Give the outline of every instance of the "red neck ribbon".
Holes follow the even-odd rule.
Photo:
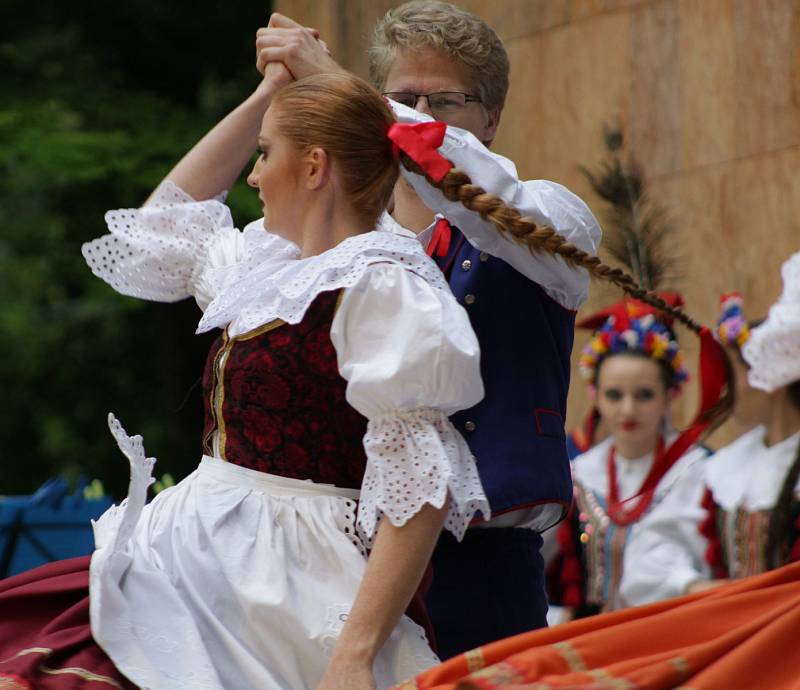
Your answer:
[[[618,525],[625,526],[637,521],[646,510],[652,502],[657,484],[664,475],[670,466],[666,461],[663,438],[659,438],[652,466],[648,474],[645,478],[638,492],[633,496],[625,500],[620,500],[616,464],[616,449],[612,444],[608,456],[608,475],[609,479],[608,512],[609,518]],[[631,501],[631,507],[625,506]]]
[[[700,383],[701,393],[700,408],[692,423],[665,450],[661,440],[651,470],[636,495],[629,500],[639,497],[638,502],[629,511],[622,506],[628,501],[619,501],[616,479],[615,451],[613,446],[609,453],[608,467],[610,488],[609,495],[609,517],[618,525],[626,525],[636,521],[652,502],[654,490],[667,471],[677,462],[708,428],[714,419],[713,408],[721,400],[728,382],[726,377],[725,354],[720,344],[716,341],[708,328],[702,327],[699,334],[700,342]]]
[[[452,236],[452,231],[450,223],[446,219],[442,218],[437,221],[435,226],[429,243],[426,251],[429,256],[443,257],[447,255],[450,247]]]
[[[387,132],[387,137],[393,142],[395,153],[401,150],[420,166],[430,178],[436,182],[440,182],[453,167],[452,163],[442,156],[437,149],[442,145],[446,129],[446,123],[438,121],[408,124],[392,123]]]

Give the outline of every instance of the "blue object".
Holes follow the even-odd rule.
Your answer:
[[[533,530],[518,528],[474,528],[468,530],[460,543],[448,532],[442,532],[432,560],[433,572],[432,585],[426,596],[426,602],[437,640],[439,657],[444,660],[490,642],[546,626],[547,602],[544,585],[544,566],[541,554],[542,536]]]
[[[0,496],[0,578],[16,574],[52,561],[91,554],[94,549],[94,541],[90,520],[98,518],[113,502],[107,497],[88,500],[83,497],[84,480],[75,493],[69,495],[67,482],[61,478],[54,478],[47,481],[32,496]]]
[[[472,408],[454,414],[450,419],[462,434],[475,457],[482,484],[494,516],[517,508],[545,503],[560,503],[566,512],[572,500],[571,472],[566,448],[564,424],[570,375],[570,354],[573,346],[575,314],[550,298],[541,287],[500,259],[482,253],[468,242],[457,228],[453,227],[452,241],[447,256],[434,258],[443,270],[457,300],[467,311],[481,348],[481,371],[486,393],[484,399]]]

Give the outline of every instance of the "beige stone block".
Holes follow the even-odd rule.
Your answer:
[[[679,93],[681,148],[681,167],[685,169],[735,158],[736,142],[735,120],[736,106],[736,62],[734,28],[734,0],[680,0],[679,59],[680,88]]]
[[[510,93],[496,143],[497,150],[515,160],[523,177],[553,179],[585,196],[590,188],[577,168],[580,164],[591,167],[603,156],[602,124],[618,119],[624,124],[628,108],[628,16],[619,12],[508,43],[512,72]]]
[[[725,168],[722,177],[721,199],[722,203],[721,224],[732,231],[736,286],[749,297],[749,312],[755,316],[764,315],[781,292],[780,264],[800,248],[800,148],[794,147],[734,162]]]
[[[796,173],[800,166],[800,147],[785,150],[705,168],[694,172],[653,181],[651,192],[669,208],[678,222],[678,232],[682,247],[684,274],[680,287],[687,301],[686,311],[701,323],[712,327],[716,320],[718,300],[722,293],[737,289],[744,294],[746,314],[750,318],[762,317],[781,292],[779,268],[783,260],[800,249],[800,180]],[[677,408],[677,418],[685,424],[696,409],[698,398],[696,384],[688,387]],[[684,330],[682,336],[690,368],[696,381],[697,340]],[[715,435],[716,442],[729,441],[744,430],[730,422]]]
[[[571,10],[572,0],[462,0],[456,3],[485,20],[498,34],[503,41],[527,36],[569,23],[571,19]]]
[[[737,79],[736,110],[736,138],[738,155],[750,155],[778,149],[800,143],[800,3],[790,0],[736,0],[733,20],[736,46],[736,75]]]
[[[661,2],[644,4],[630,11],[630,41],[631,45],[629,142],[648,175],[653,176],[675,171],[680,167],[680,81],[678,52],[679,0],[666,0]]]
[[[568,8],[570,21],[576,21],[597,15],[602,13],[624,11],[632,7],[655,1],[653,0],[570,0]]]

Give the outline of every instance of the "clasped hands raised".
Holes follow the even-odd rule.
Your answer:
[[[303,26],[288,17],[277,13],[272,13],[267,27],[259,28],[256,35],[256,67],[273,88],[278,88],[294,80],[322,72],[340,72],[345,70],[331,58],[327,44],[320,37],[319,31],[313,28]]]

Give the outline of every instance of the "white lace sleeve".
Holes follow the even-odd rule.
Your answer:
[[[266,231],[261,220],[249,224],[243,232],[235,228],[228,208],[222,201],[224,195],[206,201],[196,201],[173,183],[164,181],[143,208],[111,210],[104,216],[110,233],[83,245],[82,252],[93,273],[123,295],[170,303],[193,295],[203,309],[230,284],[253,266],[295,258],[299,252],[295,244]]]
[[[386,515],[395,526],[402,526],[427,503],[440,508],[449,497],[449,507],[445,525],[459,540],[477,511],[488,519],[490,512],[474,459],[464,439],[449,421],[448,415],[476,404],[483,397],[478,344],[466,313],[448,291],[433,288],[419,276],[397,265],[387,263],[373,265],[358,284],[346,290],[331,330],[341,374],[348,381],[347,401],[369,419],[364,445],[367,456],[367,467],[362,485],[357,524],[359,532],[367,544],[372,544],[381,516]]]
[[[93,273],[105,281],[120,293],[140,298],[167,302],[178,301],[194,294],[193,282],[207,256],[207,248],[221,233],[233,238],[235,232],[229,210],[224,204],[216,200],[197,202],[169,181],[160,185],[147,205],[137,209],[122,209],[109,211],[105,217],[110,233],[83,245],[82,252]]]

